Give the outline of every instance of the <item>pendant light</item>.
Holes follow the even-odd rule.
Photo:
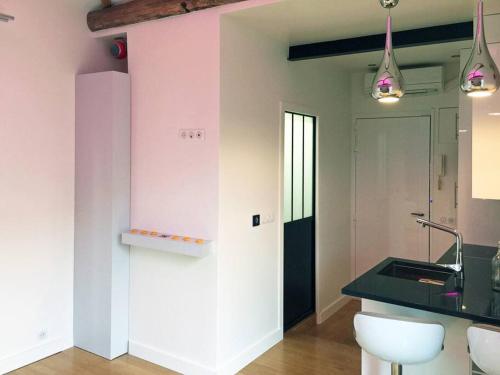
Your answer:
[[[382,7],[389,9],[394,7],[398,5],[399,1],[400,0],[379,0]]]
[[[489,52],[485,37],[484,29],[483,0],[478,0],[477,13],[477,28],[471,55],[462,73],[461,80],[461,90],[469,96],[474,97],[481,97],[490,96],[497,91],[500,85],[500,75],[497,67]]]
[[[398,102],[400,98],[404,95],[404,81],[395,59],[392,42],[392,21],[390,13],[387,18],[387,27],[385,49],[383,59],[373,81],[371,94],[373,98],[382,103],[393,103]],[[389,9],[394,7],[398,4],[398,0],[379,0],[382,6]]]

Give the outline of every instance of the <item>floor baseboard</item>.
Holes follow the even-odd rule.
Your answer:
[[[236,356],[217,369],[202,365],[188,359],[179,357],[133,340],[129,340],[129,354],[158,365],[183,374],[192,375],[233,375],[271,348],[283,339],[283,330],[277,329],[266,336],[257,342],[249,346]]]
[[[226,362],[217,372],[218,375],[233,375],[245,367],[278,343],[283,340],[283,329],[276,329],[275,331],[271,332],[257,342],[249,346],[232,359]]]
[[[216,370],[188,359],[177,356],[161,350],[138,342],[133,340],[129,340],[129,354],[155,364],[180,373],[191,375],[216,375]]]
[[[60,338],[47,341],[24,351],[4,358],[0,358],[0,374],[5,374],[43,359],[70,348],[73,347],[72,338]]]
[[[343,307],[352,300],[351,299],[351,298],[346,296],[342,296],[336,300],[329,305],[318,313],[317,316],[317,324],[321,324],[324,322]]]

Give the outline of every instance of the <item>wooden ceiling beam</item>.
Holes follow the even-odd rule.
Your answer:
[[[112,0],[101,0],[101,3],[103,8],[107,8],[112,6]]]
[[[122,26],[184,14],[205,9],[243,1],[247,0],[133,0],[120,4],[116,4],[112,6],[90,12],[87,16],[87,20],[88,26],[91,31],[95,31]],[[108,1],[102,0],[103,5]]]

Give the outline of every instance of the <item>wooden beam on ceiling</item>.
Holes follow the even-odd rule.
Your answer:
[[[132,0],[128,2],[116,4],[112,6],[90,12],[87,16],[87,20],[88,26],[91,31],[95,31],[122,26],[179,15],[214,7],[245,1],[247,0]]]
[[[383,50],[385,45],[385,33],[367,36],[308,44],[293,46],[289,48],[289,61],[295,61],[361,53]],[[473,21],[429,27],[396,32],[393,33],[393,44],[394,48],[400,48],[461,41],[473,39]]]
[[[112,6],[112,1],[110,0],[101,0],[101,3],[103,8],[107,8]]]

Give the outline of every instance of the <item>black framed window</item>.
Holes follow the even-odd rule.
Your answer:
[[[285,112],[284,135],[284,222],[286,223],[314,216],[314,164],[315,142],[315,117],[291,112]]]

